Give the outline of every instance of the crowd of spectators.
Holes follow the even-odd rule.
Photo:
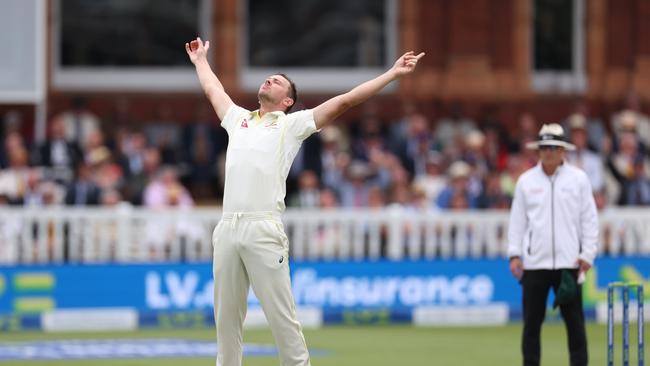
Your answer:
[[[536,152],[525,149],[525,143],[536,139],[541,124],[555,121],[539,121],[529,113],[522,113],[515,129],[506,129],[503,124],[488,118],[479,123],[465,115],[461,104],[454,104],[446,117],[435,120],[417,110],[414,105],[405,103],[401,119],[386,121],[378,113],[362,113],[358,121],[345,121],[326,128],[305,141],[289,173],[286,202],[289,207],[316,208],[379,208],[389,206],[426,210],[508,209],[518,176],[537,162]],[[227,136],[207,104],[199,107],[194,123],[182,124],[174,120],[173,111],[164,104],[160,104],[154,120],[132,124],[127,100],[117,100],[115,113],[109,116],[98,116],[89,109],[82,98],[75,98],[70,109],[56,115],[48,121],[47,139],[39,144],[31,143],[21,133],[21,117],[14,112],[4,114],[0,152],[0,203],[11,205],[41,206],[45,205],[110,206],[125,202],[150,208],[191,207],[197,204],[218,205],[220,201]],[[641,111],[638,99],[630,94],[623,108],[612,116],[593,116],[585,102],[578,103],[573,112],[561,121],[576,150],[567,154],[567,160],[588,172],[599,208],[611,205],[636,206],[650,204],[650,118]]]

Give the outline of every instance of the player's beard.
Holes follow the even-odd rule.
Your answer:
[[[258,100],[261,102],[259,103],[264,102],[270,104],[275,104],[275,102],[269,93],[265,91],[261,90],[258,93]]]

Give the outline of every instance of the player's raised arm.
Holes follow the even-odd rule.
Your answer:
[[[207,52],[210,46],[209,40],[203,43],[199,36],[189,43],[185,43],[185,49],[191,61],[195,66],[198,77],[202,88],[212,105],[220,120],[222,120],[229,108],[233,102],[226,92],[221,82],[211,69],[207,59]]]
[[[330,99],[313,109],[315,123],[318,129],[322,128],[350,108],[359,104],[365,101],[380,91],[388,84],[392,81],[412,72],[415,68],[419,59],[425,55],[423,52],[415,56],[414,51],[409,51],[400,57],[395,63],[392,68],[374,79],[365,82],[346,93],[337,96]]]

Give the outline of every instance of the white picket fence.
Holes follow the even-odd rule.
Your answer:
[[[0,208],[0,264],[43,263],[80,263],[182,261],[210,261],[212,257],[211,234],[221,215],[220,208],[197,208],[188,210],[155,211],[126,205],[115,208]],[[327,260],[398,259],[467,258],[497,258],[505,256],[508,211],[419,212],[394,208],[388,208],[381,210],[334,210],[322,211],[288,210],[282,218],[290,241],[291,254],[294,259]],[[633,209],[613,208],[601,212],[601,236],[599,251],[608,255],[650,255],[650,208]]]

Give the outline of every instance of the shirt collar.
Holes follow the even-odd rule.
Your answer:
[[[271,112],[268,112],[264,115],[270,115],[275,119],[285,115],[285,113],[281,111],[275,111]],[[259,109],[255,110],[250,112],[250,118],[253,119],[261,119],[261,117],[259,114]]]
[[[563,161],[557,168],[553,176],[557,176],[558,175],[563,171],[563,168],[567,165],[567,161],[565,160],[563,160]],[[543,169],[541,161],[538,161],[537,165],[536,166],[539,171],[543,174],[545,174],[543,170]]]

